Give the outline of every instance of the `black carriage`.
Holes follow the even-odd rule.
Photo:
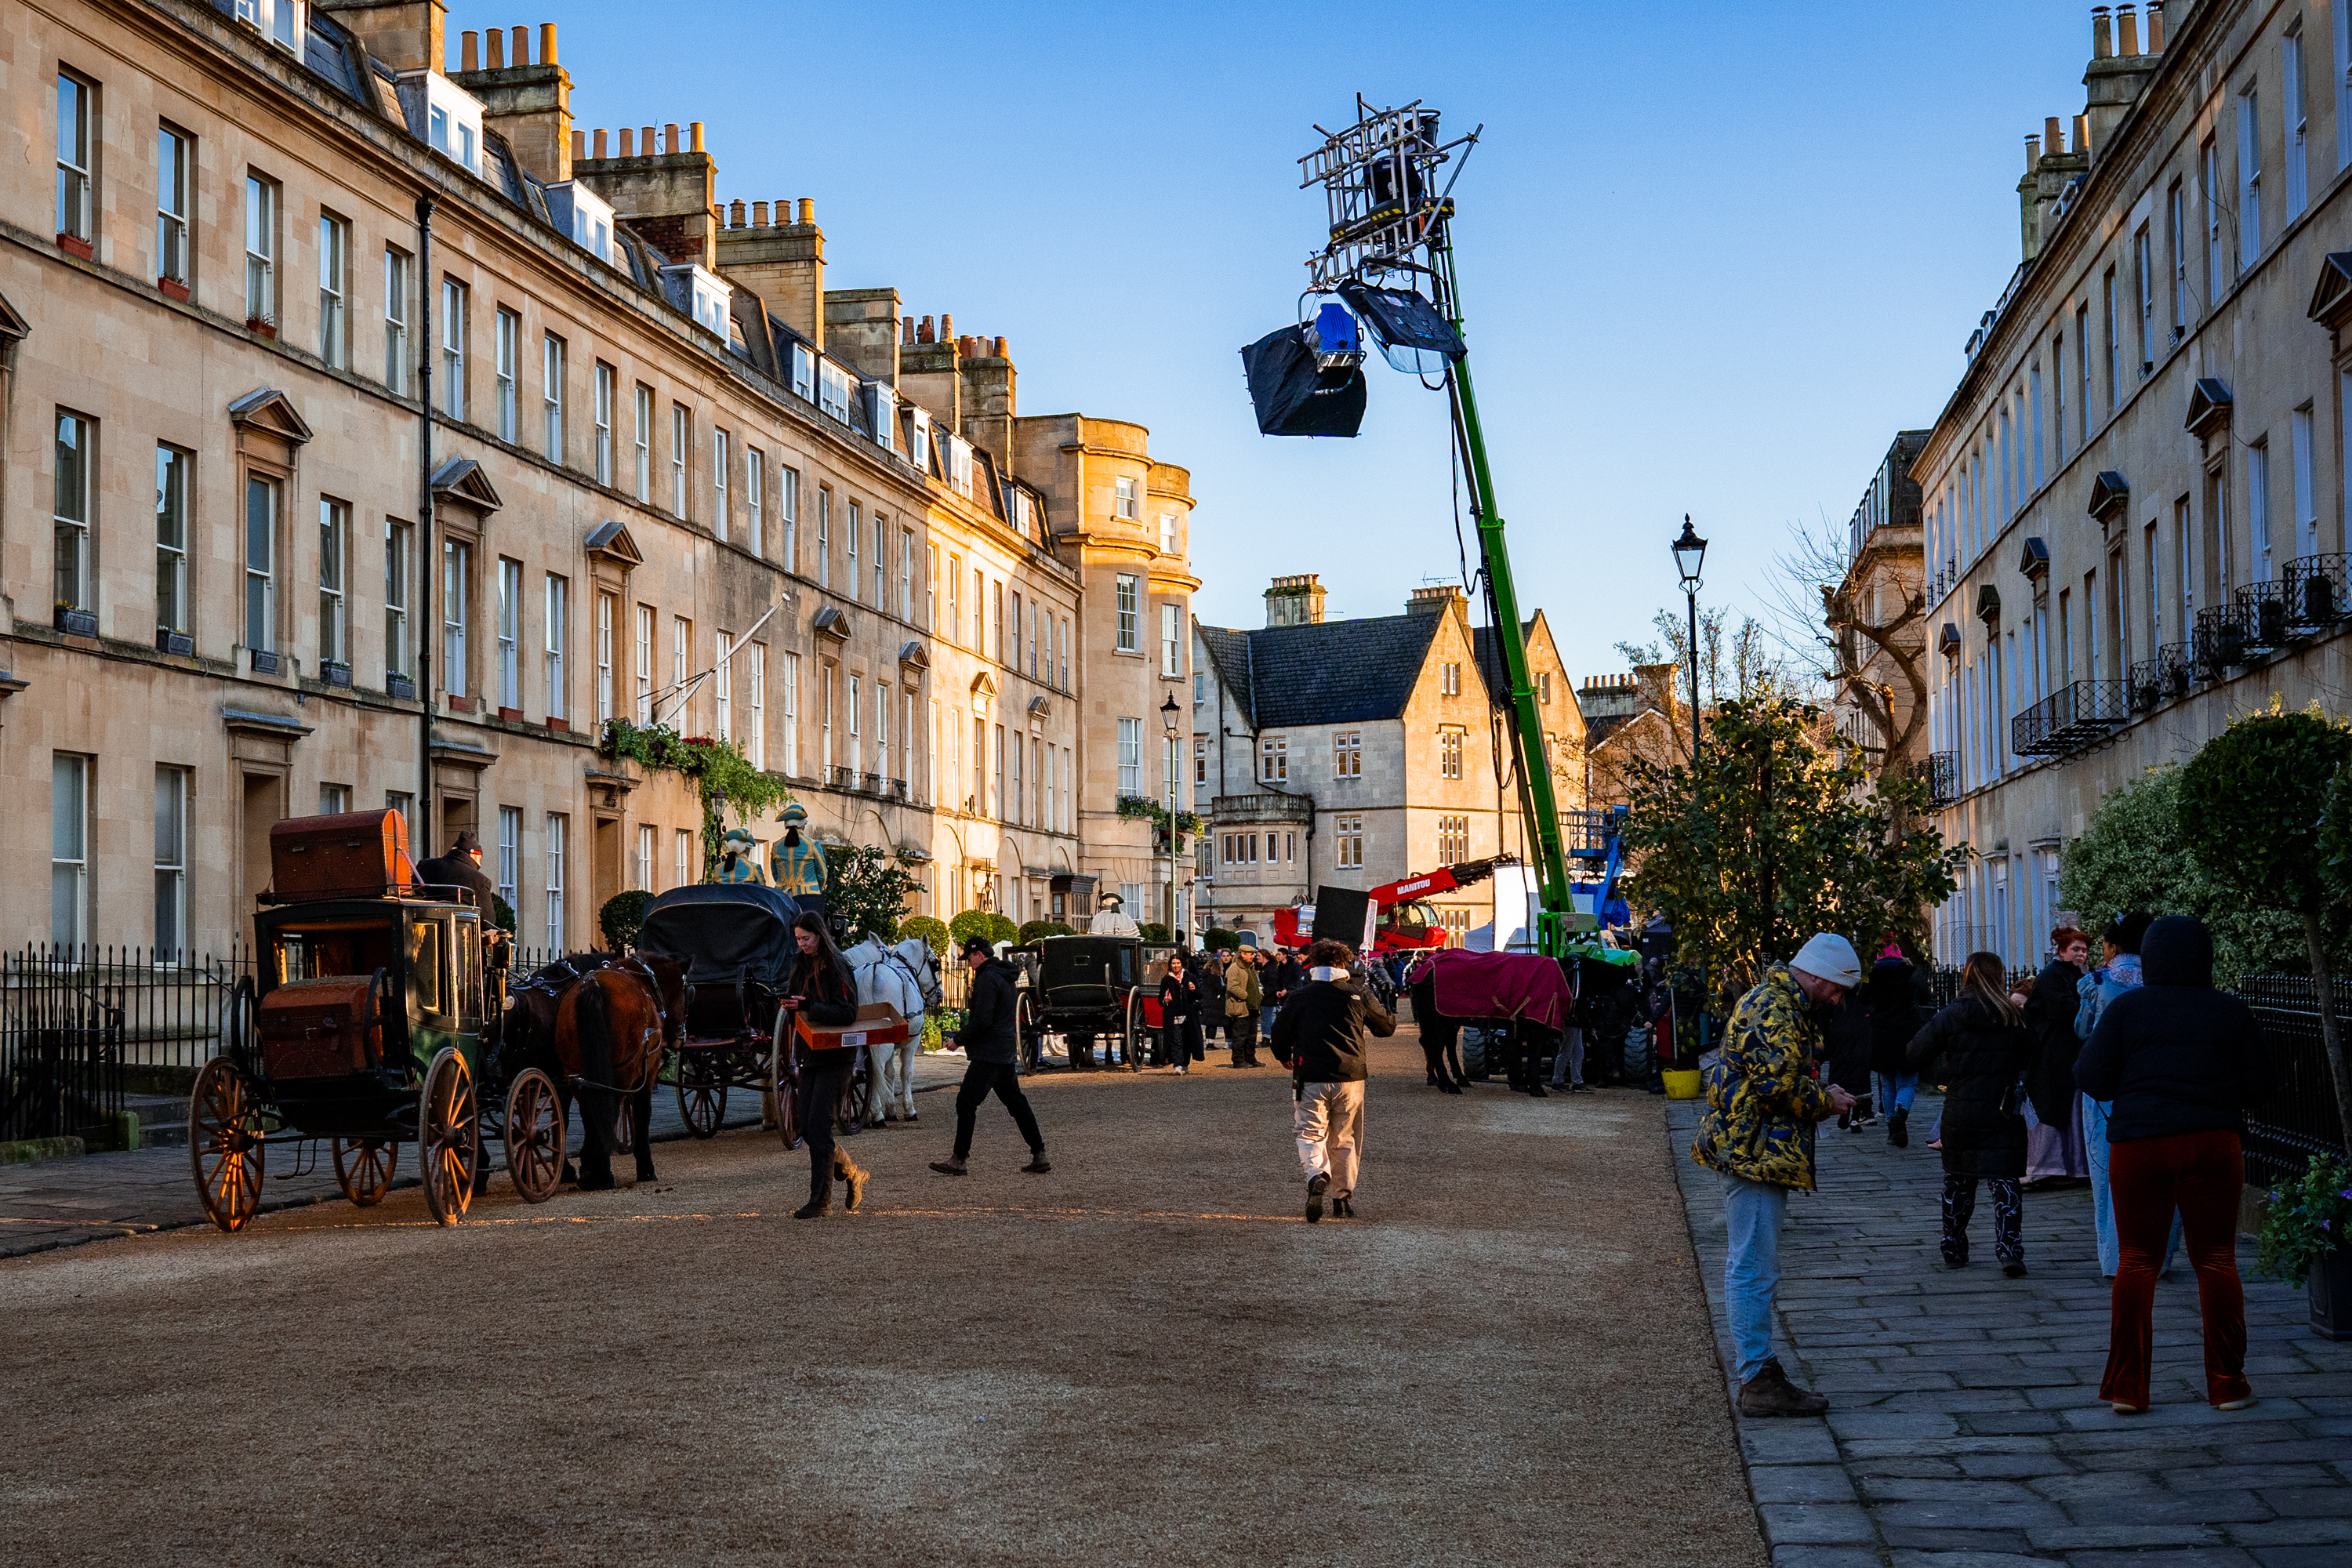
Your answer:
[[[1024,1071],[1036,1071],[1047,1037],[1060,1038],[1074,1069],[1090,1068],[1095,1041],[1107,1040],[1106,1066],[1123,1065],[1133,1072],[1142,1066],[1143,1040],[1156,1023],[1156,993],[1175,944],[1148,942],[1131,936],[1070,935],[1047,937],[1011,953],[1027,978],[1017,1003],[1018,1056]]]
[[[483,1136],[503,1138],[515,1189],[529,1202],[544,1202],[557,1188],[563,1157],[564,1115],[551,1079],[536,1068],[504,1073],[494,1059],[505,977],[468,889],[420,886],[408,879],[404,826],[389,811],[286,820],[272,829],[273,888],[255,919],[257,973],[240,983],[225,1030],[225,1049],[199,1072],[190,1103],[190,1149],[205,1212],[224,1231],[240,1230],[258,1209],[268,1148],[296,1144],[298,1171],[327,1142],[342,1192],[358,1206],[373,1206],[394,1182],[402,1143],[418,1144],[420,1175],[430,1212],[444,1225],[462,1218],[481,1180]]]
[[[691,1134],[702,1140],[719,1131],[730,1089],[743,1089],[772,1095],[776,1121],[787,1149],[801,1142],[793,1093],[806,1047],[797,1043],[782,993],[798,953],[792,925],[802,907],[792,895],[761,884],[688,885],[661,894],[651,902],[635,941],[639,950],[678,962],[685,970],[687,1020],[671,1064],[680,1111]],[[860,1046],[842,1108],[845,1131],[858,1131],[872,1069],[870,1053]]]

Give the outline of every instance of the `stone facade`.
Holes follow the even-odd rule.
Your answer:
[[[1416,589],[1404,616],[1322,622],[1322,591],[1312,577],[1284,577],[1267,592],[1268,626],[1254,631],[1199,626],[1191,729],[1192,790],[1206,802],[1207,832],[1197,851],[1203,921],[1270,937],[1274,912],[1311,899],[1318,885],[1369,889],[1450,864],[1509,853],[1529,861],[1515,778],[1496,764],[1498,746],[1507,759],[1498,665],[1481,657],[1486,631],[1473,628],[1459,588]],[[1584,727],[1547,623],[1539,612],[1526,631],[1560,811],[1580,808]],[[1494,920],[1494,884],[1486,881],[1432,900],[1455,942]]]
[[[7,460],[0,474],[0,754],[26,807],[0,815],[0,886],[51,891],[8,906],[0,936],[221,949],[243,931],[268,875],[268,825],[326,807],[404,806],[421,853],[475,829],[530,946],[588,946],[610,894],[700,879],[700,805],[677,776],[598,756],[607,718],[732,739],[793,787],[820,838],[893,848],[923,878],[917,906],[944,916],[983,902],[1025,917],[1132,863],[1132,827],[1090,792],[1112,774],[1117,713],[1147,711],[1142,659],[1112,657],[1112,469],[1150,498],[1117,545],[1185,616],[1191,568],[1149,520],[1192,505],[1183,470],[1150,460],[1139,426],[1017,416],[1009,347],[907,316],[891,289],[827,289],[813,200],[723,203],[701,125],[575,130],[553,28],[465,37],[453,72],[439,0],[266,0],[257,33],[223,3],[56,4],[11,13],[7,113],[24,146],[0,226],[0,350]],[[414,816],[429,751],[430,820]],[[431,195],[428,268],[417,194]]]
[[[1833,640],[1832,718],[1838,731],[1861,747],[1873,773],[1925,776],[1935,790],[1937,764],[1926,759],[1927,610],[1921,491],[1909,471],[1929,435],[1925,431],[1900,431],[1850,520],[1844,574],[1823,602],[1824,619]]]
[[[2352,278],[2331,254],[2352,247],[2352,120],[2346,117],[2347,33],[2312,12],[2204,0],[2166,7],[2143,45],[2133,15],[2095,12],[2088,104],[2063,149],[2056,117],[2029,144],[2019,192],[2025,260],[1969,345],[1969,367],[1912,469],[1923,491],[1931,584],[1931,750],[1952,757],[1957,797],[1939,817],[1947,837],[1978,853],[1933,926],[1939,959],[1987,947],[2021,964],[2042,952],[2056,910],[2057,857],[2109,792],[2193,752],[2238,714],[2279,701],[2341,708],[2347,683],[2344,426],[2352,363]]]

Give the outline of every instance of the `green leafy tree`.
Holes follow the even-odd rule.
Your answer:
[[[896,941],[908,894],[919,886],[917,879],[900,866],[892,853],[871,846],[845,846],[827,850],[828,876],[824,900],[845,946],[870,935],[886,943]]]
[[[1223,928],[1211,928],[1203,933],[1203,949],[1210,952],[1237,950],[1241,947],[1239,932]]]
[[[599,912],[599,925],[608,945],[615,951],[626,949],[634,945],[651,901],[651,896],[644,890],[632,889],[617,894],[604,903]]]
[[[2179,816],[2181,833],[2198,864],[2245,904],[2293,913],[2301,921],[2318,1003],[2324,1049],[2331,1068],[2343,1127],[2352,1130],[2352,1084],[2335,1014],[2325,917],[2338,890],[2331,884],[2323,840],[2325,808],[2339,773],[2352,758],[2352,730],[2313,712],[2273,711],[2242,717],[2204,746],[2182,770]]]
[[[1168,926],[1160,922],[1140,922],[1137,928],[1140,939],[1149,942],[1168,942],[1174,940]]]
[[[492,921],[497,929],[512,933],[517,930],[517,918],[511,905],[501,896],[494,892],[492,896],[493,903]]]
[[[949,949],[950,939],[950,928],[933,917],[918,915],[906,918],[900,921],[898,932],[900,939],[919,937],[925,941],[935,954],[944,955]]]
[[[987,932],[988,939],[992,943],[1017,942],[1018,938],[1018,928],[1009,917],[1000,913],[990,913]]]
[[[1767,696],[1756,700],[1726,700],[1717,709],[1695,768],[1634,759],[1629,777],[1630,810],[1622,840],[1634,867],[1622,889],[1633,908],[1663,916],[1674,931],[1677,959],[1739,984],[1752,984],[1769,962],[1787,959],[1815,931],[1838,931],[1866,953],[1891,934],[1916,944],[1924,933],[1925,910],[1956,890],[1952,873],[1967,858],[1924,821],[1925,787],[1916,780],[1884,777],[1873,782],[1859,747],[1829,731],[1819,708],[1789,698]]]
[[[1046,937],[1075,934],[1073,928],[1059,921],[1034,921],[1020,925],[1015,940],[1019,944],[1026,945]]]

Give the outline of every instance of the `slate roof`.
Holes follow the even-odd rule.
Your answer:
[[[1492,701],[1500,704],[1508,701],[1508,686],[1503,668],[1500,653],[1492,641],[1492,626],[1473,627],[1475,658]],[[1523,623],[1522,641],[1532,637],[1537,623],[1531,619]]]
[[[1202,626],[1202,634],[1229,689],[1243,700],[1244,721],[1255,730],[1392,719],[1401,715],[1416,684],[1442,616],[1435,614],[1411,615],[1242,630]]]

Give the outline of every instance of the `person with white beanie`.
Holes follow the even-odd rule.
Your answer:
[[[1772,963],[1735,1008],[1722,1047],[1706,1071],[1706,1104],[1691,1157],[1717,1172],[1724,1192],[1727,1242],[1724,1289],[1736,1359],[1739,1411],[1750,1416],[1815,1415],[1828,1409],[1827,1397],[1793,1386],[1770,1345],[1779,1241],[1790,1188],[1813,1189],[1814,1123],[1846,1110],[1855,1102],[1844,1089],[1815,1079],[1823,1018],[1863,980],[1853,944],[1833,932],[1814,935],[1788,963]]]

